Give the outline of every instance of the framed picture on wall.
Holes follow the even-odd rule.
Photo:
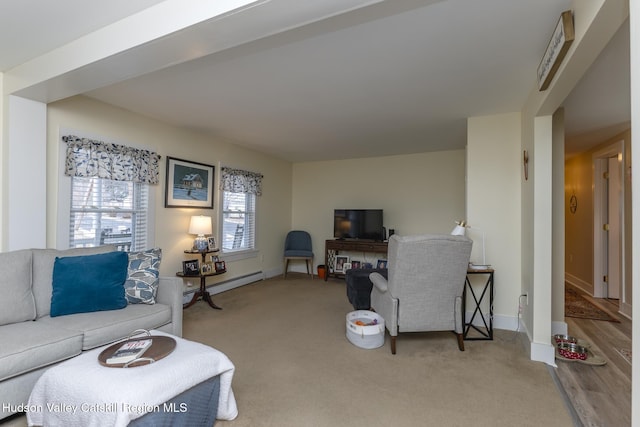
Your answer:
[[[176,207],[199,208],[213,208],[214,170],[214,166],[180,159],[167,157],[167,161],[165,191],[165,207],[170,208]]]

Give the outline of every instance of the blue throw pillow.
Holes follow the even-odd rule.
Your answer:
[[[127,276],[128,256],[126,252],[111,252],[102,254],[56,258],[54,263],[50,317],[79,313],[121,309],[127,306],[127,301],[125,296],[124,283]]]
[[[155,304],[159,279],[158,279],[162,253],[160,248],[156,248],[138,252],[129,252],[128,257],[129,257],[128,274],[124,286],[127,300],[129,304]]]

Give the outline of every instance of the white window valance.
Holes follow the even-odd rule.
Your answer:
[[[97,177],[110,180],[138,182],[156,185],[159,181],[159,161],[161,156],[154,152],[134,148],[71,135],[61,137],[67,144],[65,171],[66,176],[85,177]]]
[[[221,167],[221,181],[220,188],[221,190],[235,193],[245,193],[254,194],[257,196],[262,196],[262,183],[263,175],[258,173],[238,169],[234,169],[226,167]]]

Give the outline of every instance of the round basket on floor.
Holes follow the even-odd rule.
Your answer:
[[[353,344],[361,348],[368,349],[372,349],[380,347],[384,344],[385,336],[385,326],[384,319],[376,313],[366,310],[357,310],[347,314],[346,319],[346,335],[348,340]]]

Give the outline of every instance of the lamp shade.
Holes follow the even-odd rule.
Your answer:
[[[452,230],[451,235],[455,235],[464,236],[466,231],[466,225],[465,221],[460,221],[456,222],[456,227]]]
[[[201,216],[192,216],[190,222],[189,231],[188,229],[189,234],[194,234],[199,236],[203,236],[208,234],[212,234],[212,222],[210,216],[205,216],[199,215]]]

